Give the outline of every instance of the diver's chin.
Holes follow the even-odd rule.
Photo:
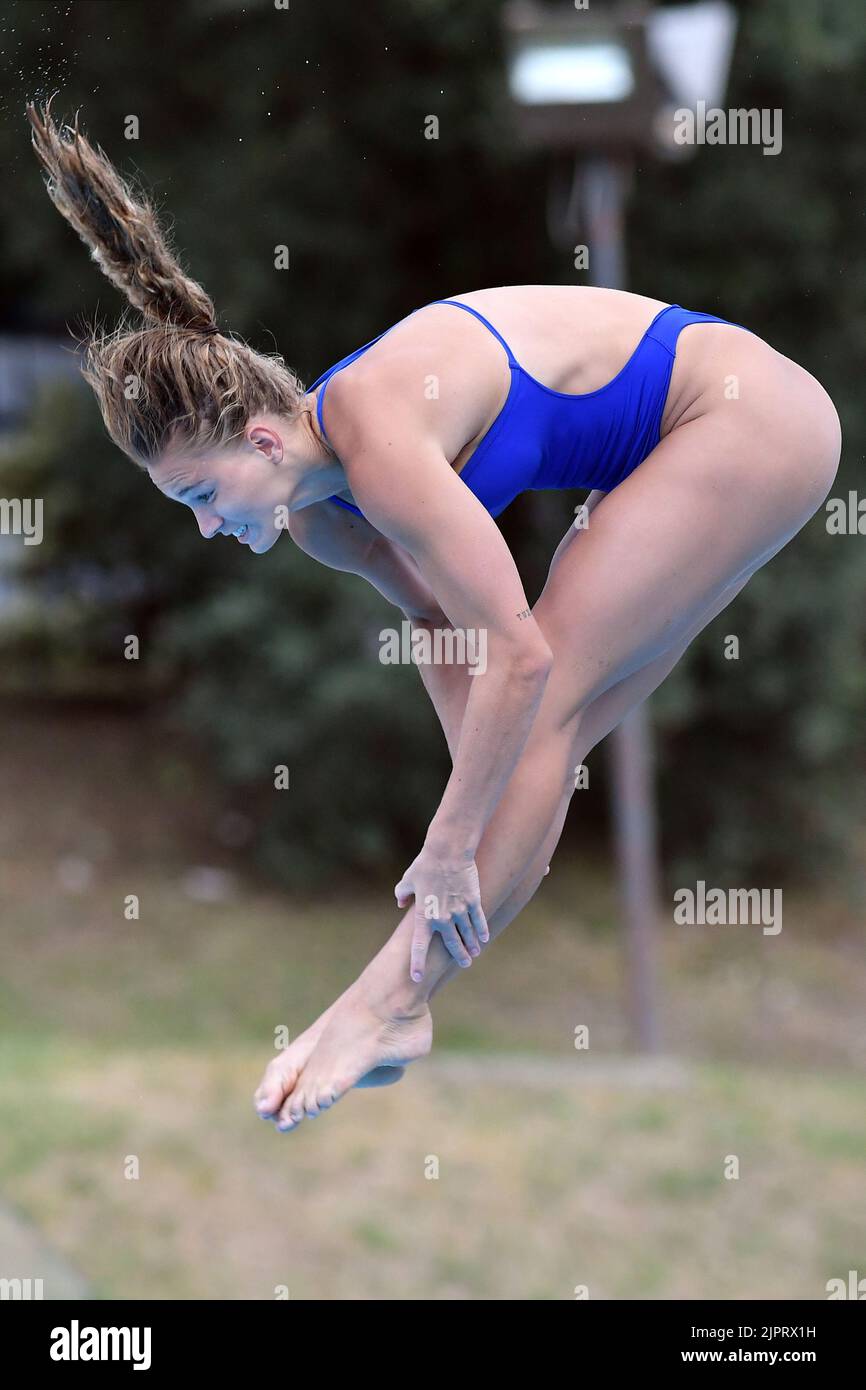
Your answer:
[[[256,555],[263,555],[272,549],[277,543],[281,534],[281,528],[275,528],[271,534],[263,530],[249,545],[249,550]]]

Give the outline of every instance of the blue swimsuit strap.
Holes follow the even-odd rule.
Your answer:
[[[369,348],[393,329],[387,329],[356,350],[320,376],[308,390],[307,395],[322,385],[317,402],[317,417],[324,439],[328,439],[322,416],[323,405],[326,386],[336,371],[348,366]],[[431,304],[449,304],[464,310],[471,314],[483,324],[501,344],[507,355],[509,366],[517,368],[519,365],[508,344],[502,336],[484,316],[474,309],[457,301],[448,299],[432,300]],[[412,312],[418,313],[420,309]]]
[[[360,347],[322,374],[308,389],[306,394],[310,394],[321,385],[316,408],[318,421],[323,435],[327,441],[328,436],[323,422],[322,411],[326,388],[331,378],[338,371],[349,365],[390,330],[386,330],[367,343]]]
[[[509,366],[518,367],[519,365],[507,342],[489,321],[475,309],[456,300],[443,299],[430,302],[436,304],[450,304],[471,314],[483,324],[501,344],[507,354]]]

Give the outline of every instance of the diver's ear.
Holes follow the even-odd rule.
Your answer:
[[[258,425],[250,428],[246,436],[249,441],[263,456],[274,464],[279,464],[282,460],[284,451],[282,441],[279,436],[271,429],[263,425]]]

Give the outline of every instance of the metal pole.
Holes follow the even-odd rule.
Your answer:
[[[652,775],[652,734],[646,704],[639,705],[612,733],[612,797],[614,842],[626,932],[627,1011],[633,1043],[640,1052],[657,1051],[660,1041],[654,971],[654,935],[658,896],[656,829]],[[626,288],[625,215],[630,169],[605,158],[593,158],[576,167],[588,237],[592,282],[607,288]]]
[[[626,930],[626,969],[629,1025],[634,1045],[642,1053],[658,1051],[660,1041],[654,969],[655,921],[658,899],[656,836],[652,774],[652,734],[646,703],[632,711],[613,732],[612,741],[614,835]]]

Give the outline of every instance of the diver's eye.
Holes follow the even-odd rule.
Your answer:
[[[208,493],[199,495],[196,500],[200,503],[205,504],[211,501],[215,494],[215,489],[211,489]]]

